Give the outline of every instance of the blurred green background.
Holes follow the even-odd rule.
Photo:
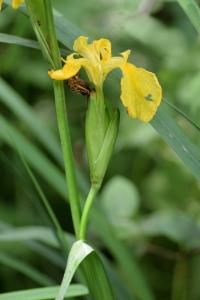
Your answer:
[[[107,172],[98,202],[119,239],[126,245],[134,259],[138,260],[140,267],[154,294],[156,299],[169,300],[196,300],[200,299],[199,277],[200,273],[200,187],[197,181],[182,164],[174,153],[160,138],[151,126],[129,119],[119,100],[119,81],[114,80],[112,73],[108,79],[105,89],[106,97],[121,109],[120,129],[116,147]],[[48,225],[44,211],[39,203],[37,194],[16,150],[15,140],[16,130],[40,150],[55,167],[63,174],[53,99],[52,81],[47,76],[48,66],[44,61],[40,51],[1,43],[0,50],[0,185],[0,292],[33,287],[60,282],[64,266],[63,260],[58,249],[45,243],[17,242],[4,236],[5,229],[12,228],[32,229],[24,233],[26,238],[41,227],[40,236]],[[178,107],[198,123],[200,115],[200,62],[199,58],[200,48],[200,40],[188,19],[176,1],[152,0],[98,0],[58,0],[54,2],[56,9],[70,21],[92,38],[106,37],[112,41],[114,55],[127,49],[132,49],[131,61],[136,65],[144,67],[156,73],[163,88],[164,98]],[[66,88],[68,109],[75,157],[81,172],[83,194],[87,191],[88,171],[84,137],[84,121],[87,104],[87,99],[71,92]],[[71,218],[69,208],[55,188],[60,182],[58,173],[48,173],[55,185],[47,180],[33,163],[33,169],[65,231],[72,232]],[[15,113],[13,103],[19,99],[27,103],[30,109],[41,121],[42,126],[48,129],[54,137],[53,142],[57,152],[57,160],[45,147],[20,116]],[[8,8],[0,14],[0,27],[2,32],[26,38],[35,39],[27,17]],[[124,276],[116,262],[111,251],[100,238],[95,227],[91,225],[89,237],[90,241],[100,249],[110,261],[120,278]],[[182,117],[172,110],[174,117],[196,144],[200,144],[199,133]],[[19,263],[23,261],[27,268],[31,267],[43,274],[39,281],[34,276],[14,266],[13,259]],[[35,152],[21,143],[27,155],[40,164]],[[129,283],[123,285],[129,290]],[[10,131],[5,130],[10,126]]]

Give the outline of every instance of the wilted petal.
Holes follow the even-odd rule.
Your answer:
[[[158,107],[160,104],[162,96],[162,90],[160,85],[155,74],[147,71],[142,68],[138,68],[131,64],[127,62],[122,69],[123,75],[121,82],[121,99],[123,104],[126,108],[130,117],[139,119],[144,122],[148,122],[152,119],[156,112]]]

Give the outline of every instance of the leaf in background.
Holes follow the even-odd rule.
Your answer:
[[[37,138],[53,156],[57,161],[62,162],[60,149],[58,145],[58,141],[55,136],[50,130],[27,103],[7,82],[0,78],[0,101],[12,111],[18,118],[20,120],[26,125]]]
[[[193,144],[177,123],[164,108],[162,104],[153,119],[150,123],[167,144],[175,151],[178,156],[191,172],[197,179],[200,179],[200,151],[197,146]]]
[[[36,41],[12,35],[3,33],[0,33],[0,43],[5,43],[18,45],[28,47],[28,48],[39,49],[39,46],[37,42]]]
[[[120,176],[114,176],[104,187],[101,196],[102,205],[109,220],[113,223],[119,224],[119,222],[123,222],[124,220],[132,218],[137,212],[139,204],[139,194],[134,184],[129,180],[124,177]]]
[[[196,223],[194,219],[187,215],[187,214],[180,211],[164,211],[162,212],[157,212],[151,215],[147,218],[140,222],[139,223],[139,229],[142,235],[146,237],[164,236],[172,240],[178,244],[187,251],[199,248],[200,246],[200,226]]]
[[[0,300],[46,300],[51,299],[55,297],[60,287],[56,286],[50,286],[52,287],[42,288],[38,288],[13,292],[6,293],[0,294]],[[65,295],[65,298],[77,297],[86,295],[89,293],[88,292],[87,288],[82,285],[77,284],[73,284],[71,285],[70,285]]]
[[[66,189],[65,181],[64,177],[62,173],[36,146],[25,137],[10,123],[2,116],[0,116],[0,138],[13,147],[15,151],[16,146],[23,155],[29,164],[41,175],[46,178],[46,179],[50,184],[52,186],[58,191],[58,193],[65,197],[67,192]]]
[[[41,285],[50,286],[48,285],[53,285],[55,282],[45,274],[44,274],[37,270],[36,269],[20,259],[12,256],[8,254],[1,251],[0,254],[0,263],[5,265],[21,273],[30,278],[35,282]]]
[[[191,22],[196,29],[199,34],[200,32],[200,10],[198,5],[196,1],[194,0],[177,0],[177,1],[182,8],[185,12],[189,18]]]

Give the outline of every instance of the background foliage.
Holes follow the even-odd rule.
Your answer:
[[[68,205],[61,199],[65,193],[62,162],[59,146],[55,116],[51,81],[47,75],[48,68],[38,50],[12,45],[1,44],[0,53],[0,170],[0,271],[0,292],[58,284],[62,277],[65,261],[50,230],[45,211],[41,205],[34,187],[16,151],[18,141],[25,157],[32,166],[36,176],[65,231],[72,233],[71,218]],[[175,154],[161,139],[152,127],[129,119],[119,103],[119,89],[115,79],[116,74],[110,74],[105,93],[109,99],[119,105],[121,112],[120,130],[116,146],[96,207],[106,217],[112,235],[122,242],[131,260],[138,265],[133,276],[140,281],[140,272],[142,272],[156,299],[185,299],[196,300],[200,298],[199,278],[200,262],[199,250],[200,244],[200,209],[199,196],[200,188],[197,181],[179,160]],[[156,72],[164,91],[164,98],[178,107],[198,123],[200,112],[199,57],[200,47],[199,38],[190,22],[176,1],[102,0],[69,1],[57,0],[55,6],[66,18],[93,38],[106,37],[112,40],[114,54],[133,48],[131,59],[135,64]],[[118,299],[133,299],[134,291],[130,274],[125,274],[122,261],[127,259],[122,250],[117,251],[122,260],[116,258],[116,247],[106,226],[98,227],[98,221],[90,229],[89,240],[104,253],[112,279],[114,289],[119,288]],[[79,170],[80,183],[84,196],[88,187],[88,172],[84,139],[84,122],[87,100],[66,90],[69,99],[68,103],[74,153]],[[0,14],[0,27],[2,32],[33,39],[34,35],[26,16],[7,8]],[[175,118],[190,138],[199,146],[199,132],[180,115],[172,111]]]

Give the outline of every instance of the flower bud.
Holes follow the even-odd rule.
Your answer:
[[[92,92],[90,96],[88,110],[86,116],[86,144],[88,156],[90,171],[91,183],[97,187],[100,187],[106,171],[108,166],[109,161],[112,154],[116,139],[118,131],[119,123],[119,110],[112,111],[114,110],[105,105],[103,93],[98,91],[96,92]]]

